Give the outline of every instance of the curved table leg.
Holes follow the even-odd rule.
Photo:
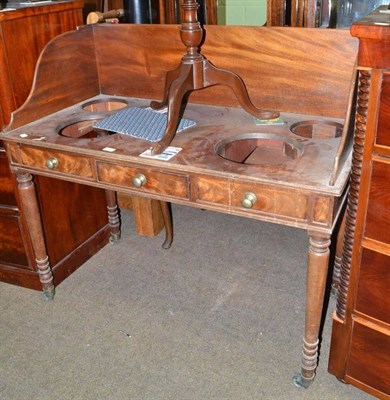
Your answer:
[[[107,204],[108,218],[109,225],[111,229],[111,234],[109,240],[110,243],[115,243],[119,241],[121,236],[120,227],[120,221],[118,208],[117,204],[116,193],[117,192],[109,190],[105,190],[106,200]]]
[[[176,69],[168,71],[166,75],[163,95],[163,99],[161,102],[157,101],[152,101],[149,106],[155,110],[160,110],[164,108],[168,105],[169,91],[172,84],[180,75],[181,73],[181,63]]]
[[[315,376],[315,372],[318,362],[319,333],[323,308],[325,291],[329,262],[329,258],[330,235],[310,234],[310,244],[308,254],[307,277],[306,304],[305,335],[303,341],[303,347],[301,363],[301,373],[295,375],[293,379],[296,386],[306,388],[310,386]]]
[[[205,82],[204,87],[216,85],[224,85],[231,88],[242,108],[250,114],[259,118],[266,119],[278,118],[280,114],[279,112],[260,109],[254,106],[250,99],[245,85],[242,79],[236,74],[230,71],[221,69],[216,67],[206,60],[204,60],[204,70]]]
[[[161,109],[168,106],[167,125],[162,139],[156,144],[151,149],[152,154],[159,154],[171,143],[176,133],[177,126],[179,121],[179,116],[184,95],[189,91],[201,89],[212,86],[219,85],[225,85],[232,89],[238,101],[243,109],[252,115],[264,119],[271,119],[279,117],[280,113],[275,111],[259,109],[252,104],[243,80],[236,74],[230,71],[217,68],[199,54],[196,60],[192,58],[191,62],[182,62],[179,67],[168,72],[166,76],[163,98],[162,102],[152,101],[149,105],[154,109]]]
[[[179,121],[181,106],[184,95],[189,91],[193,89],[193,65],[181,64],[180,73],[178,77],[172,82],[169,88],[168,99],[168,106],[167,125],[163,137],[160,141],[153,145],[151,150],[152,154],[158,154],[164,151],[170,144],[174,138]]]
[[[163,218],[165,229],[165,240],[162,245],[163,249],[168,249],[171,247],[173,240],[173,232],[172,217],[169,203],[163,201],[159,201],[159,203],[161,210]]]
[[[52,300],[54,296],[55,290],[53,282],[53,276],[49,262],[44,238],[43,229],[35,188],[32,175],[28,173],[18,173],[17,176],[18,188],[21,204],[22,211],[24,214],[30,234],[32,244],[36,259],[36,263],[39,279],[42,285],[44,300]]]

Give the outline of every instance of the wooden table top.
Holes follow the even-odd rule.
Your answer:
[[[246,180],[324,193],[334,196],[340,196],[347,183],[350,167],[349,159],[343,164],[335,185],[329,185],[329,179],[333,169],[335,155],[341,138],[305,138],[292,133],[290,129],[291,125],[307,121],[314,121],[322,123],[344,123],[338,119],[286,113],[282,113],[283,125],[268,126],[256,125],[253,117],[239,108],[189,104],[183,116],[196,122],[196,126],[177,134],[171,145],[183,149],[169,161],[163,161],[140,157],[141,153],[151,147],[151,142],[119,134],[112,134],[104,137],[84,138],[67,137],[60,134],[63,128],[75,122],[106,117],[111,113],[93,112],[84,110],[83,105],[93,102],[125,100],[129,106],[144,107],[149,106],[149,100],[99,95],[7,133],[0,134],[5,140],[40,147],[113,160],[118,163],[135,163],[180,172],[194,172],[207,175]],[[216,147],[222,140],[229,140],[239,135],[261,134],[261,138],[260,153],[254,164],[245,164],[225,159],[216,153]],[[283,155],[280,145],[286,140],[299,147],[301,153],[296,159]],[[104,151],[105,147],[116,150],[111,152]]]

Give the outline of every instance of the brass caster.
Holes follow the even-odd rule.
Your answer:
[[[50,290],[44,290],[43,293],[43,297],[45,301],[49,301],[53,300],[55,292],[55,289],[54,288]]]
[[[303,376],[299,373],[295,374],[294,373],[293,379],[294,385],[299,388],[303,388],[306,389],[310,386],[314,379],[314,374],[312,378],[307,378]]]
[[[109,242],[110,244],[114,244],[118,242],[119,242],[120,238],[120,233],[116,233],[114,234],[112,233],[109,238]]]

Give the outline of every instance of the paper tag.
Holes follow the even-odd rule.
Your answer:
[[[156,155],[152,155],[151,153],[151,149],[149,149],[140,154],[140,157],[150,158],[164,161],[168,161],[182,150],[182,148],[175,147],[171,146],[169,146],[161,153]]]
[[[254,120],[256,125],[284,125],[284,120],[280,117],[272,119],[260,119],[255,117]]]
[[[110,152],[114,152],[117,150],[115,148],[107,147],[106,147],[102,149],[103,151]]]

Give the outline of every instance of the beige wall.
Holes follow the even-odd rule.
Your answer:
[[[267,0],[218,0],[218,24],[237,25],[262,25],[266,23],[266,18]]]

